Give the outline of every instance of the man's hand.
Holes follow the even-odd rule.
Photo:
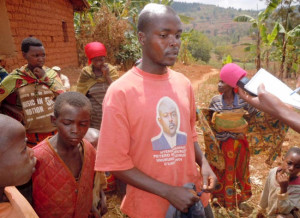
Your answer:
[[[42,68],[38,67],[35,67],[33,71],[34,75],[38,78],[42,78],[45,74],[45,72]]]
[[[203,191],[206,192],[211,192],[213,191],[215,187],[217,182],[217,178],[216,176],[209,165],[208,166],[210,167],[203,167],[203,165],[201,169],[203,180]]]
[[[279,171],[278,171],[276,175],[276,179],[278,183],[279,184],[281,189],[280,194],[286,193],[287,191],[289,180],[289,176],[287,172],[284,171],[286,170],[281,170]]]
[[[202,190],[205,192],[211,192],[213,191],[215,187],[217,182],[217,178],[213,171],[212,170],[208,162],[202,152],[198,143],[199,142],[194,142],[195,154],[196,161],[197,163],[201,168],[201,172],[203,180],[203,185]]]
[[[166,198],[174,207],[181,211],[185,213],[187,213],[189,208],[201,199],[197,196],[197,194],[194,190],[183,187],[171,187],[168,192]]]

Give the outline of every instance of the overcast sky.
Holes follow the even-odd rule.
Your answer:
[[[211,4],[226,8],[231,7],[238,9],[241,8],[247,10],[245,9],[259,10],[265,8],[266,8],[265,1],[253,0],[176,0],[174,1],[187,2],[193,2],[205,4]]]

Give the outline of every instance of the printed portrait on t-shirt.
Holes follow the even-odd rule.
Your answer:
[[[157,151],[171,149],[176,146],[181,146],[186,145],[187,141],[187,137],[186,133],[179,131],[180,127],[180,113],[177,105],[171,98],[167,97],[162,97],[159,101],[156,108],[156,119],[157,123],[161,130],[160,134],[156,136],[151,139],[153,150]]]

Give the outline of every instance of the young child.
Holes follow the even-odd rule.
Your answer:
[[[27,61],[27,64],[18,69],[15,70],[7,76],[4,79],[0,84],[0,105],[3,113],[8,115],[22,122],[26,129],[27,145],[31,147],[34,146],[49,136],[55,134],[56,129],[52,124],[50,120],[50,116],[53,112],[54,98],[65,90],[60,79],[55,71],[44,66],[46,58],[45,49],[42,43],[39,39],[32,37],[27,37],[22,42],[21,48],[24,59]]]
[[[55,66],[51,68],[55,71],[56,71],[61,80],[64,87],[65,87],[66,91],[70,91],[70,85],[69,78],[65,75],[61,73],[61,68],[57,66]]]
[[[300,175],[299,177],[300,169],[300,147],[291,147],[288,151],[284,159],[281,167],[276,167],[271,170],[268,177],[261,197],[259,206],[263,209],[258,215],[257,217],[263,217],[263,210],[268,209],[267,211],[268,217],[300,217]]]
[[[105,58],[107,54],[106,48],[102,43],[98,42],[90,42],[85,47],[85,52],[88,59],[88,66],[84,67],[77,83],[77,91],[87,96],[91,102],[92,106],[91,123],[91,127],[99,130],[101,125],[102,117],[102,105],[103,99],[108,87],[112,82],[118,78],[118,73],[116,69],[111,65],[105,62]]]
[[[77,92],[66,92],[59,96],[56,101],[54,107],[54,116],[51,117],[52,122],[57,129],[57,134],[50,138],[48,138],[35,147],[34,152],[37,160],[36,170],[32,177],[33,183],[33,196],[34,208],[40,217],[88,217],[92,208],[94,176],[95,150],[93,146],[87,141],[83,139],[90,125],[91,105],[87,97]],[[104,199],[104,193],[100,189],[102,199]],[[93,213],[96,213],[96,208],[93,208]]]
[[[30,180],[31,176],[35,169],[36,159],[34,157],[32,149],[26,146],[25,133],[25,128],[17,121],[5,115],[0,114],[0,188],[0,217],[12,218],[21,217],[26,217],[31,218],[38,217],[31,206],[15,187],[16,186],[24,184]]]

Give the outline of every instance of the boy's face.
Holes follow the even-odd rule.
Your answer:
[[[5,143],[7,143],[6,148],[4,148],[4,152],[0,153],[0,168],[1,166],[0,173],[0,186],[16,186],[24,184],[30,180],[32,174],[35,170],[36,159],[32,149],[26,146],[25,133],[25,129],[21,124],[16,122],[13,130],[4,130],[5,135],[0,136],[2,137],[6,137]]]
[[[143,58],[147,58],[151,60],[155,63],[162,66],[170,66],[174,65],[178,55],[181,43],[180,39],[182,31],[182,25],[179,17],[174,15],[169,12],[159,15],[155,15],[148,24],[147,29],[144,33],[140,33],[140,41],[143,47]]]
[[[296,153],[292,152],[284,159],[283,164],[283,169],[290,174],[290,177],[296,177],[300,172],[300,155]]]
[[[45,50],[43,46],[30,46],[29,49],[30,50],[26,53],[23,52],[23,56],[27,61],[29,66],[33,68],[37,67],[42,68],[45,62],[45,56],[46,58],[45,51]]]
[[[90,112],[87,106],[81,108],[69,105],[68,103],[64,103],[62,106],[58,117],[52,117],[52,122],[56,125],[58,133],[58,143],[66,147],[75,146],[77,146],[81,141],[85,135],[90,125]]]

